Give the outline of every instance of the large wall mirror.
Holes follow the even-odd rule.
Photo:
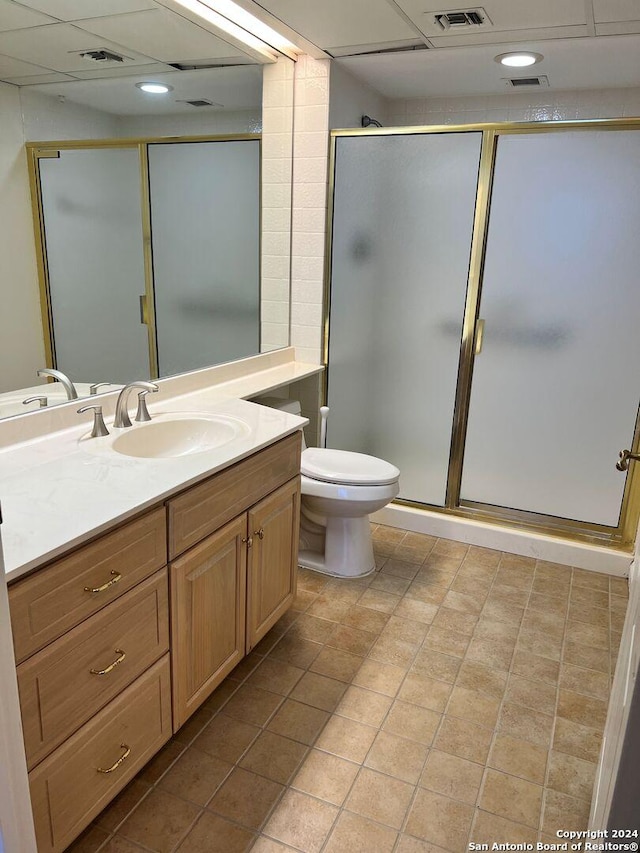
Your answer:
[[[137,378],[156,378],[232,360],[289,345],[289,257],[278,258],[274,246],[289,246],[293,101],[293,61],[283,56],[265,60],[156,3],[144,3],[145,9],[122,14],[120,1],[116,13],[74,23],[93,34],[93,41],[126,57],[111,69],[97,65],[89,72],[76,55],[71,62],[65,34],[72,22],[33,20],[34,59],[41,30],[51,31],[50,73],[22,79],[5,77],[19,89],[26,155],[29,165],[38,281],[33,281],[39,313],[15,309],[15,338],[21,338],[20,324],[38,324],[38,344],[12,364],[11,377],[0,377],[0,418],[36,410],[43,401],[23,402],[29,396],[46,397],[47,406],[66,401],[65,387],[36,375],[37,368],[54,368],[68,375],[82,397],[97,383],[121,384]],[[170,85],[169,93],[161,96],[145,95],[136,84],[149,79]],[[130,56],[136,67],[125,67]]]

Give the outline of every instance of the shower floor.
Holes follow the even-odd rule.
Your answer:
[[[372,528],[378,571],[363,580],[335,580],[301,569],[295,606],[152,761],[70,849],[75,853],[173,853],[287,853],[463,853],[470,843],[558,841],[556,830],[586,828],[612,676],[627,602],[627,580],[382,526]]]

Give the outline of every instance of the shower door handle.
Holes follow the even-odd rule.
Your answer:
[[[475,355],[479,355],[482,351],[484,334],[485,324],[485,320],[478,318],[476,326],[475,344],[474,351]]]
[[[626,449],[619,452],[619,459],[616,465],[616,469],[620,471],[624,471],[628,470],[630,460],[631,461],[640,461],[640,454],[636,454]]]
[[[147,306],[147,299],[145,294],[139,296],[140,323],[145,325],[149,325],[149,320]]]

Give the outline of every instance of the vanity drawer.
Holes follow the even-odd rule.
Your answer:
[[[30,769],[88,720],[169,649],[167,569],[163,569],[17,667],[17,673],[27,762]]]
[[[9,597],[16,661],[20,662],[113,601],[166,563],[166,520],[164,507],[160,507],[52,563],[30,576],[13,584],[9,589]]]
[[[245,511],[268,494],[298,475],[300,470],[301,434],[298,432],[215,475],[201,484],[190,489],[169,502],[169,558],[174,558]]]
[[[150,759],[171,736],[169,656],[166,655],[30,773],[29,777],[38,853],[58,853],[66,848],[89,823]]]

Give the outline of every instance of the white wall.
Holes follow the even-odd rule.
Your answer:
[[[262,126],[261,109],[237,111],[224,111],[204,107],[202,108],[192,108],[194,113],[162,116],[129,116],[115,117],[115,129],[114,136],[123,137],[185,136],[192,135],[217,135],[241,133],[260,133]]]
[[[331,65],[330,86],[329,121],[329,128],[340,128],[361,127],[362,116],[367,115],[386,125],[388,121],[389,101],[335,62]]]
[[[0,83],[0,304],[4,307],[0,314],[0,392],[36,384],[36,370],[44,365],[44,355],[35,252],[26,158],[23,148],[24,136],[19,90],[16,86]]]
[[[110,138],[118,135],[118,120],[116,116],[67,101],[24,88],[19,90],[23,117],[25,141],[76,139]]]

